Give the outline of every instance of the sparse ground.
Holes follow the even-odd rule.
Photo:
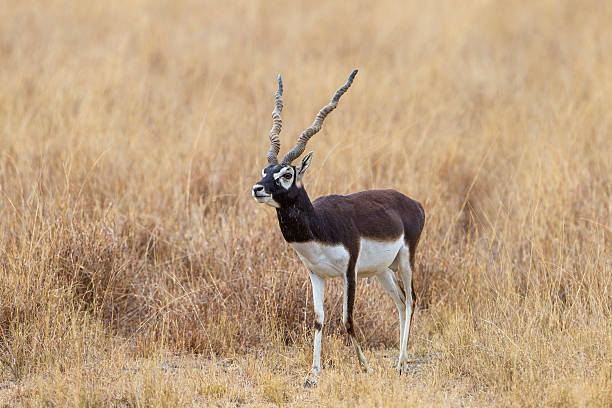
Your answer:
[[[166,406],[333,406],[342,407],[363,406],[386,407],[421,406],[429,407],[448,406],[610,406],[611,398],[609,377],[595,375],[587,385],[581,375],[567,375],[557,381],[529,383],[527,378],[520,380],[521,388],[510,387],[502,393],[482,389],[480,383],[487,378],[466,372],[449,374],[447,370],[449,356],[443,352],[415,353],[409,373],[399,376],[394,368],[398,351],[394,349],[378,349],[365,352],[371,363],[372,373],[363,373],[341,337],[335,336],[326,342],[326,368],[315,388],[303,388],[304,368],[309,365],[310,354],[301,347],[277,347],[229,357],[175,356],[160,354],[146,358],[129,358],[115,352],[105,355],[94,362],[36,375],[20,381],[7,381],[1,385],[0,405],[44,406]],[[501,362],[502,356],[496,356],[486,351],[481,355],[477,349],[471,353],[474,358],[489,358]],[[532,367],[536,371],[543,370],[553,372],[552,365],[548,367]],[[599,360],[594,366],[610,364]],[[486,379],[493,382],[497,380],[494,376]]]
[[[50,377],[37,377],[22,383],[5,383],[2,403],[62,406],[80,405],[151,406],[314,406],[327,405],[336,406],[403,406],[407,405],[436,406],[462,403],[472,405],[495,406],[495,395],[473,396],[469,381],[458,379],[443,393],[433,390],[430,385],[434,375],[434,358],[422,356],[414,361],[412,372],[399,377],[393,369],[396,356],[395,350],[379,350],[368,354],[372,361],[372,373],[362,374],[358,366],[346,361],[341,353],[345,352],[344,344],[336,338],[330,345],[339,359],[334,365],[328,367],[316,388],[303,388],[304,364],[308,364],[307,354],[294,348],[283,348],[271,351],[269,356],[263,353],[218,359],[191,357],[157,358],[134,361],[128,364],[119,364],[109,360],[104,369],[86,368]],[[576,401],[593,401],[593,395],[582,397],[569,389],[568,395]]]
[[[421,2],[224,2],[29,2],[8,0],[0,8],[0,406],[551,406],[610,407],[612,402],[612,32],[612,3],[599,1]],[[358,285],[355,316],[359,337],[374,371],[363,375],[341,329],[340,281],[328,284],[323,354],[324,370],[315,389],[301,386],[311,362],[312,304],[308,279],[297,257],[283,241],[272,209],[254,203],[249,192],[264,165],[277,72],[284,73],[285,103],[281,153],[286,151],[355,66],[360,70],[355,83],[308,146],[316,152],[305,184],[311,196],[392,187],[422,202],[428,215],[417,258],[415,284],[419,307],[409,349],[414,360],[410,372],[400,377],[393,368],[397,352],[398,327],[395,307],[377,283]]]
[[[304,364],[308,364],[306,353],[292,348],[284,348],[270,352],[274,356],[262,353],[217,359],[191,357],[136,360],[126,365],[109,361],[104,370],[92,367],[47,378],[38,376],[23,383],[5,384],[2,403],[26,402],[26,404],[59,406],[108,404],[119,406],[239,406],[243,405],[262,406],[317,406],[328,404],[332,406],[404,406],[408,405],[431,406],[459,404],[494,406],[497,399],[494,395],[473,395],[469,379],[458,379],[443,393],[432,390],[431,383],[435,375],[435,357],[422,357],[414,361],[412,372],[399,377],[393,369],[396,356],[395,350],[379,350],[368,354],[372,362],[372,372],[366,375],[360,372],[358,366],[346,361],[341,353],[346,352],[342,343],[336,339],[329,344],[339,360],[327,368],[316,388],[303,388]],[[575,401],[593,401],[593,395],[581,396],[569,389],[567,395]]]

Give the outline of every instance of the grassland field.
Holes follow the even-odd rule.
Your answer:
[[[112,1],[106,2],[3,0],[0,5],[0,407],[442,407],[612,407],[612,1],[361,1]],[[358,336],[374,372],[363,374],[341,324],[342,282],[328,284],[321,374],[317,388],[301,386],[312,360],[312,301],[308,277],[301,262],[282,238],[273,208],[256,204],[249,193],[265,165],[276,75],[282,72],[285,85],[281,154],[287,151],[353,68],[360,68],[356,81],[307,148],[316,152],[304,183],[311,197],[391,187],[421,202],[428,216],[416,259],[415,284],[418,305],[408,349],[412,362],[409,374],[399,376],[393,367],[398,353],[398,319],[394,304],[378,283],[358,283],[355,314]]]

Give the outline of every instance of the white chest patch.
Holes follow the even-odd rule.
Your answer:
[[[290,243],[308,270],[316,274],[325,278],[332,277],[340,277],[344,275],[348,266],[349,260],[349,251],[342,245],[326,245],[316,241],[301,243]],[[386,270],[394,262],[400,249],[404,244],[403,235],[397,239],[392,241],[378,241],[364,238],[360,240],[360,250],[356,266],[358,277],[366,277],[375,275]]]
[[[322,277],[334,277],[343,276],[348,265],[349,259],[349,251],[342,245],[327,245],[315,241],[300,243],[290,243],[308,270]]]

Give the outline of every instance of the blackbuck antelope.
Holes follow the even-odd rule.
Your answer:
[[[421,204],[394,190],[369,190],[345,196],[335,195],[321,197],[311,202],[303,185],[303,177],[311,162],[313,152],[306,154],[299,166],[292,166],[292,162],[302,154],[309,139],[320,130],[322,123],[329,113],[335,109],[340,98],[350,87],[358,71],[354,70],[350,75],[346,84],[337,90],[329,104],[320,110],[311,126],[302,133],[295,147],[287,153],[279,164],[277,157],[280,149],[280,140],[283,85],[279,74],[275,108],[272,114],[273,125],[269,135],[271,147],[267,155],[269,165],[263,169],[261,180],[253,186],[252,195],[256,201],[275,207],[281,231],[285,240],[292,246],[307,269],[312,285],[315,316],[314,329],[314,352],[312,369],[306,379],[305,385],[314,385],[320,371],[321,335],[324,319],[324,287],[326,278],[342,278],[344,282],[343,309],[343,323],[364,370],[369,371],[366,359],[356,339],[353,311],[357,278],[376,276],[395,303],[399,312],[400,334],[398,369],[402,372],[408,364],[407,346],[415,299],[412,281],[416,249],[425,219],[424,211]],[[399,274],[405,290],[400,285],[395,273]]]

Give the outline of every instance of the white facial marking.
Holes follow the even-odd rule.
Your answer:
[[[291,170],[291,167],[287,166],[282,168],[278,171],[279,172],[273,173],[273,178],[276,180],[283,175],[288,171]]]
[[[264,198],[268,195],[261,184],[255,184],[252,190],[252,194],[256,201],[262,202],[264,202],[259,200],[260,198]]]
[[[266,203],[266,204],[275,208],[281,208],[280,204],[277,202],[272,198],[270,198]]]
[[[276,208],[280,208],[280,205],[273,199],[271,194],[266,193],[265,190],[261,184],[257,184],[253,186],[252,195],[258,203],[264,203]]]
[[[274,179],[286,190],[290,188],[293,182],[294,172],[293,168],[289,166],[283,168],[277,172],[273,174]]]
[[[266,173],[265,172],[265,168],[261,170],[263,171],[261,173],[263,178],[264,176],[265,178]]]

